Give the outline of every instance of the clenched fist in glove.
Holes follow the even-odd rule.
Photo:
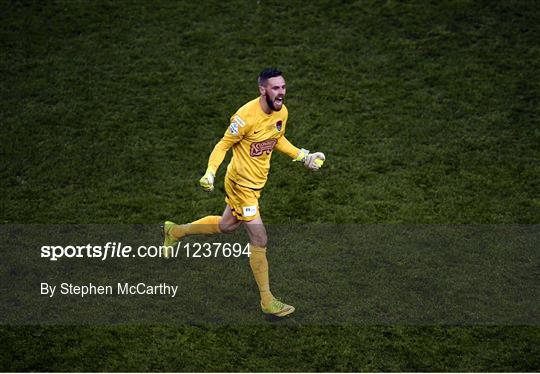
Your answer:
[[[303,162],[306,167],[307,168],[313,171],[319,170],[323,163],[325,159],[325,155],[321,152],[310,153],[309,150],[301,149],[296,158],[292,161],[298,161]]]
[[[211,170],[207,170],[205,174],[200,180],[199,182],[204,191],[208,192],[212,192],[214,189],[214,174]]]

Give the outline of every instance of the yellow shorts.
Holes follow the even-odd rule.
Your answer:
[[[225,202],[231,207],[232,213],[238,220],[246,221],[250,221],[256,218],[260,217],[258,200],[260,197],[262,189],[253,189],[239,185],[234,182],[226,175],[224,182],[225,191],[226,193]]]

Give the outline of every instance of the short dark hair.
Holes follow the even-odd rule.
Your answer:
[[[283,74],[279,69],[275,68],[265,68],[265,69],[261,71],[258,77],[258,86],[265,85],[269,79],[274,77],[283,76]]]

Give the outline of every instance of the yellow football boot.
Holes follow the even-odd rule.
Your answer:
[[[289,315],[295,311],[295,308],[292,306],[284,303],[274,298],[267,307],[263,307],[262,302],[261,303],[261,307],[264,314],[268,316],[280,317],[284,317]]]
[[[171,221],[165,221],[161,226],[162,231],[164,238],[162,248],[162,256],[165,258],[170,258],[172,254],[173,247],[177,244],[178,240],[172,236],[171,230],[175,223]]]

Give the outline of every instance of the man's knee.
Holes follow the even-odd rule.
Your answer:
[[[261,218],[258,217],[246,223],[246,228],[250,237],[251,244],[262,247],[266,247],[267,243],[267,233]]]
[[[250,240],[251,244],[261,247],[266,247],[267,245],[267,236],[265,232],[259,232],[257,233],[252,233]]]

